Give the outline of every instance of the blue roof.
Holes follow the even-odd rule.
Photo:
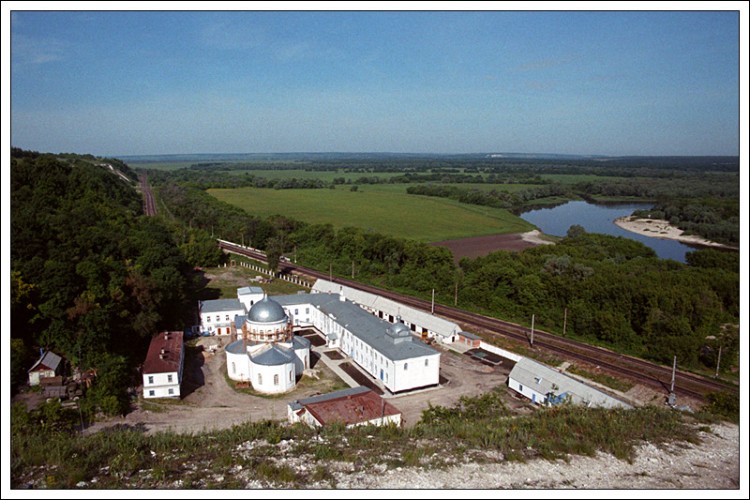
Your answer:
[[[234,354],[242,354],[247,352],[245,343],[241,340],[238,340],[227,345],[224,351]]]
[[[270,347],[257,354],[251,356],[252,362],[259,365],[270,366],[274,366],[281,365],[293,362],[295,358],[294,354],[289,352],[289,349],[280,346],[275,344],[270,344]]]
[[[310,348],[311,344],[311,342],[307,339],[303,337],[294,335],[293,340],[293,348],[296,349]]]
[[[287,318],[286,313],[278,302],[266,296],[263,299],[255,303],[250,309],[247,314],[248,321],[255,323],[275,323],[283,320]]]
[[[338,294],[322,293],[306,294],[275,296],[276,301],[285,306],[290,306],[304,304],[311,304],[327,314],[334,316],[336,322],[343,326],[356,337],[392,361],[439,354],[436,350],[419,341],[414,341],[412,335],[396,338],[390,336],[387,332],[391,324],[369,313],[357,305],[349,301],[341,301]]]
[[[202,313],[226,312],[239,310],[244,312],[244,307],[238,299],[219,299],[215,300],[202,301],[200,308]]]

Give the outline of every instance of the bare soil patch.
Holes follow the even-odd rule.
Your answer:
[[[453,254],[456,262],[465,257],[472,258],[487,255],[492,252],[500,250],[517,251],[536,246],[536,244],[524,239],[521,233],[513,234],[501,234],[466,238],[436,242],[431,245],[447,247]]]

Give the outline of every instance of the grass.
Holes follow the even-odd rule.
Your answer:
[[[566,371],[580,376],[621,392],[626,392],[632,388],[634,384],[613,376],[603,373],[597,373],[578,367],[574,365],[570,365]]]
[[[232,189],[209,189],[209,193],[218,199],[239,207],[252,214],[263,217],[279,214],[314,224],[331,224],[335,227],[356,226],[366,230],[398,237],[428,242],[494,234],[515,233],[531,230],[534,226],[506,210],[464,204],[448,199],[408,195],[403,186],[381,185],[366,185],[354,193],[346,187],[337,189],[281,190],[248,188]],[[398,187],[404,189],[400,193]]]
[[[264,487],[296,488],[315,483],[324,487],[336,487],[332,472],[339,462],[347,462],[356,471],[372,471],[404,466],[443,467],[462,462],[486,452],[494,452],[494,460],[566,459],[570,455],[593,455],[600,450],[623,460],[633,461],[637,444],[648,442],[653,444],[697,442],[695,422],[688,416],[660,407],[646,407],[629,410],[610,410],[563,405],[555,408],[541,408],[530,415],[514,416],[502,401],[502,389],[474,397],[465,397],[452,407],[429,407],[417,427],[405,429],[392,426],[347,428],[337,425],[321,429],[312,429],[300,424],[290,425],[269,421],[249,422],[223,430],[191,434],[159,433],[149,436],[137,429],[126,427],[85,435],[41,429],[33,425],[13,425],[20,416],[16,407],[11,416],[11,487],[75,488],[80,480],[95,488],[169,488],[178,485],[202,488],[225,487],[238,488],[257,487],[257,480]]]

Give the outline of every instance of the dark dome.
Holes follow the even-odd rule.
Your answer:
[[[282,307],[279,303],[271,299],[266,296],[251,307],[247,315],[247,321],[253,323],[275,323],[287,319],[287,316]]]

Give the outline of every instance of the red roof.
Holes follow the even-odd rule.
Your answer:
[[[173,331],[169,332],[163,332],[152,338],[148,353],[143,366],[143,374],[149,374],[171,372],[179,372],[180,367],[181,355],[183,347],[183,332],[179,331]]]
[[[359,394],[347,395],[339,398],[303,404],[304,408],[308,411],[323,425],[335,422],[341,422],[347,425],[362,423],[387,416],[397,415],[401,413],[397,408],[372,391],[368,390]]]

